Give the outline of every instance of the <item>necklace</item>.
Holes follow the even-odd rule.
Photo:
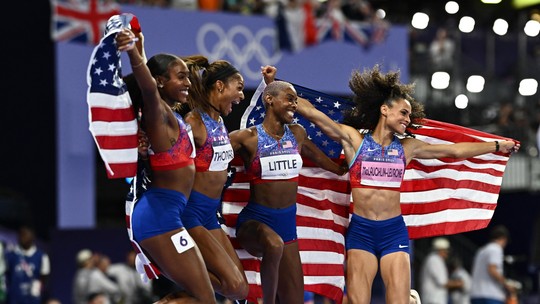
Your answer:
[[[175,112],[177,112],[182,108],[182,104],[179,102],[174,102],[176,103],[172,106],[171,105],[171,109]]]
[[[281,140],[284,135],[284,134],[280,136],[281,135],[274,134],[268,131],[266,127],[265,127],[263,123],[262,126],[265,132],[269,135],[278,140],[278,141]]]
[[[208,103],[210,107],[220,114],[221,114],[220,110],[210,103]]]

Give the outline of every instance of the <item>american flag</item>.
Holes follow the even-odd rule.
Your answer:
[[[344,234],[349,221],[350,186],[348,182],[348,174],[339,176],[316,167],[308,160],[304,158],[304,165],[300,173],[299,180],[297,212],[297,228],[300,252],[303,266],[305,290],[323,295],[341,304],[345,282],[344,277]],[[226,222],[226,230],[236,248],[243,263],[250,287],[249,300],[256,302],[256,298],[262,298],[261,282],[259,270],[259,260],[251,256],[239,246],[235,239],[235,227],[237,215],[245,205],[249,196],[249,183],[244,171],[243,163],[236,157],[232,164],[235,171],[233,182],[224,192],[222,214]],[[298,94],[309,100],[328,115],[337,121],[341,121],[343,108],[353,106],[349,101],[328,95],[295,85]],[[311,140],[330,157],[338,161],[342,160],[340,144],[330,139],[317,128],[300,115],[296,115],[293,122],[303,124]],[[242,118],[240,127],[245,128],[261,123],[264,118],[264,107],[259,96],[265,86],[262,82]]]
[[[116,178],[133,177],[136,173],[137,168],[138,124],[134,112],[131,100],[126,85],[122,79],[121,66],[121,53],[117,51],[115,43],[116,34],[124,25],[120,24],[115,28],[111,27],[108,33],[94,49],[91,56],[87,72],[87,82],[88,86],[87,99],[89,114],[89,129],[94,138],[101,157],[106,167],[109,178]]]
[[[495,209],[505,167],[510,156],[499,153],[493,153],[467,159],[413,160],[407,168],[402,188],[402,210],[412,239],[468,231],[484,228],[489,222]],[[304,160],[304,166],[300,172],[297,206],[297,227],[301,259],[303,265],[305,289],[327,297],[342,304],[344,284],[344,264],[345,258],[344,235],[349,222],[351,190],[347,174],[338,176],[313,166],[308,160]],[[236,157],[232,164],[233,173],[231,185],[224,191],[222,214],[226,221],[226,229],[244,265],[250,287],[249,299],[253,301],[262,296],[259,261],[241,248],[235,240],[235,226],[237,216],[249,198],[249,183],[240,160]],[[448,143],[464,141],[490,141],[504,139],[497,136],[458,126],[426,119],[424,126],[414,132],[418,139],[433,143]],[[320,110],[337,122],[341,122],[344,110],[354,105],[350,101],[325,94],[300,86],[294,85],[299,96],[306,98]],[[341,145],[327,137],[311,123],[298,114],[293,121],[303,125],[312,141],[332,159],[343,159]],[[262,82],[241,120],[241,129],[261,123],[264,118],[264,109],[260,96],[264,87]]]
[[[466,159],[433,159],[425,160],[413,159],[407,167],[401,189],[401,207],[409,232],[410,238],[414,239],[439,235],[447,235],[481,229],[487,227],[495,211],[505,169],[510,156],[500,153],[490,153]],[[416,138],[429,143],[440,144],[448,144],[460,142],[491,142],[497,140],[511,140],[499,136],[447,123],[426,119],[424,125],[419,129],[414,131]]]
[[[90,44],[95,45],[99,43],[103,35],[106,23],[111,16],[116,15],[120,13],[120,8],[116,1],[110,0],[51,0],[52,12],[51,37],[55,41],[66,41]]]

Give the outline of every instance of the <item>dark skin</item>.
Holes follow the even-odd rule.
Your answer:
[[[31,248],[31,247],[35,245],[35,235],[34,230],[27,226],[23,226],[19,228],[18,233],[18,243],[19,245],[22,249],[27,250]],[[46,289],[46,284],[48,283],[49,275],[41,275],[40,278],[41,283],[45,286],[44,288]],[[39,269],[36,271],[40,271]]]
[[[232,105],[240,103],[244,98],[244,82],[241,74],[236,74],[228,78],[228,81],[217,80],[214,84],[209,93],[209,101],[213,107],[206,113],[217,122],[221,116],[227,116],[232,110]],[[214,171],[196,172],[193,190],[200,192],[212,198],[220,198],[223,187],[227,179],[227,170],[221,171]],[[203,146],[207,139],[207,130],[198,111],[191,111],[185,116],[185,121],[191,125],[195,143],[197,148]]]
[[[230,299],[243,299],[247,297],[249,288],[241,262],[224,229],[214,229],[208,230],[205,226],[199,225],[187,230],[197,244],[201,252],[213,286],[216,292]],[[240,103],[244,98],[244,84],[242,76],[236,72],[225,81],[219,80],[209,86],[208,100],[212,106],[206,113],[216,121],[221,120],[221,115],[226,116],[232,111],[232,105]],[[219,171],[206,171],[196,172],[194,181],[193,190],[213,199],[220,199],[227,176],[227,169]],[[208,136],[206,127],[198,111],[191,111],[186,116],[185,121],[191,125],[197,149],[204,145]]]
[[[179,58],[169,65],[166,75],[159,75],[154,78],[146,65],[140,51],[133,44],[134,35],[129,29],[123,29],[116,37],[117,48],[121,51],[126,51],[129,57],[133,72],[143,96],[144,107],[142,115],[145,121],[145,131],[152,148],[156,153],[166,151],[174,145],[179,135],[180,127],[171,107],[176,103],[186,103],[190,84],[189,77],[189,71],[186,64]],[[179,254],[170,236],[176,235],[186,229],[178,228],[161,234],[144,239],[140,243],[146,253],[160,269],[163,274],[178,285],[183,287],[185,292],[161,299],[158,303],[215,303],[215,298],[212,286],[198,247],[195,246]],[[195,170],[194,165],[189,165],[182,168],[162,171],[153,171],[152,186],[181,192],[188,198],[193,184]]]
[[[304,288],[302,267],[298,247],[298,242],[284,243],[282,239],[272,228],[261,222],[254,220],[248,220],[237,230],[237,239],[242,247],[253,256],[262,257],[261,264],[261,277],[263,293],[263,303],[303,303],[303,294]],[[291,124],[297,105],[297,94],[292,85],[282,82],[279,92],[275,97],[271,94],[263,93],[263,98],[266,108],[266,114],[263,123],[264,130],[278,142],[283,136],[285,131],[285,124],[287,124],[294,135],[301,155],[309,158],[317,165],[329,171],[342,175],[347,171],[330,159],[309,140],[305,130],[301,125]],[[278,180],[274,181],[250,185],[250,200],[267,207],[275,209],[287,208],[295,204],[298,188],[298,182],[294,180]],[[240,155],[245,164],[251,164],[257,153],[258,136],[256,126],[229,133],[234,152]],[[263,75],[270,73],[275,74],[275,67],[263,67]]]

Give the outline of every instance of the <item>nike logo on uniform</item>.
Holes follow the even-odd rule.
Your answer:
[[[374,149],[369,149],[368,147],[367,151],[370,152],[372,152],[378,150],[376,148]]]
[[[270,144],[266,144],[265,143],[264,148],[268,148],[273,146],[276,144],[274,143]]]
[[[407,245],[401,245],[401,244],[397,246],[401,249],[403,248],[407,248],[409,246]]]
[[[211,130],[211,133],[214,133],[219,127],[219,126]]]

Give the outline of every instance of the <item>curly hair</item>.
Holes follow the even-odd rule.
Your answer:
[[[414,84],[401,84],[399,78],[399,71],[389,72],[385,74],[382,73],[378,64],[371,69],[366,69],[361,73],[357,70],[353,71],[349,84],[350,89],[354,92],[353,100],[357,105],[349,111],[344,114],[344,123],[357,129],[374,130],[380,118],[380,108],[384,103],[391,107],[393,106],[393,102],[399,99],[405,99],[411,103],[411,124],[420,124],[422,119],[425,117],[423,106],[411,96],[414,91]]]
[[[190,76],[191,84],[190,93],[188,97],[190,108],[200,108],[205,111],[209,111],[212,107],[209,100],[209,93],[214,88],[215,84],[218,80],[222,81],[226,86],[231,79],[239,79],[240,77],[239,71],[230,63],[224,60],[219,60],[209,63],[209,59],[201,55],[193,55],[191,56],[181,57],[186,63],[190,72]]]

